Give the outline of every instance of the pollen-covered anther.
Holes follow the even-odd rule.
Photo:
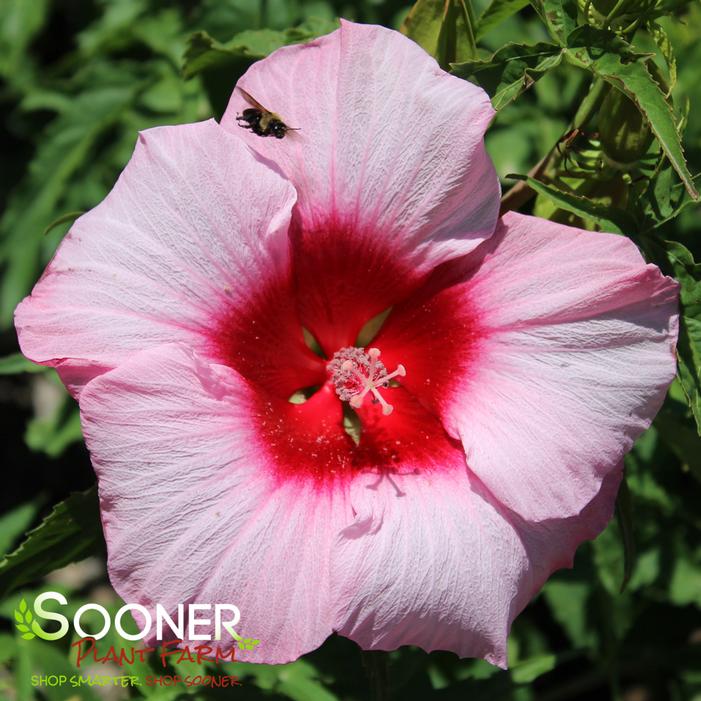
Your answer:
[[[389,388],[391,379],[406,376],[406,371],[403,365],[399,364],[393,372],[389,373],[380,359],[380,350],[376,348],[365,349],[358,347],[346,347],[336,352],[327,367],[339,398],[344,401],[348,401],[350,406],[357,409],[361,407],[366,395],[372,394],[374,401],[379,402],[382,407],[383,414],[388,415],[393,411],[393,406],[386,401],[380,393],[380,390]]]

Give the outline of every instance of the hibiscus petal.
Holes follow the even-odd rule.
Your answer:
[[[158,601],[173,613],[178,603],[233,603],[242,611],[238,634],[262,640],[260,646],[247,656],[254,661],[272,663],[289,661],[318,646],[331,632],[332,616],[329,588],[329,550],[335,535],[351,518],[340,497],[289,481],[279,484],[267,463],[252,421],[256,399],[250,386],[231,368],[207,363],[179,345],[165,345],[137,354],[117,368],[89,382],[80,399],[85,436],[98,477],[102,516],[108,550],[110,578],[115,589],[125,600],[151,607]],[[212,630],[203,626],[197,632]]]
[[[506,667],[506,642],[511,623],[556,567],[570,566],[575,549],[585,539],[594,537],[610,519],[620,471],[611,477],[581,517],[534,526],[512,518],[503,508],[493,506],[492,497],[479,481],[458,469],[430,475],[398,475],[378,481],[363,475],[353,486],[351,498],[357,521],[343,532],[334,553],[334,588],[338,632],[354,640],[365,649],[391,650],[405,644],[416,645],[426,650],[450,650],[462,657],[482,657],[494,664]]]
[[[584,231],[514,213],[504,217],[493,238],[466,260],[462,283],[446,287],[427,299],[425,293],[398,306],[375,341],[388,365],[404,363],[407,373],[401,384],[441,416],[448,432],[462,440],[471,469],[503,505],[531,522],[577,515],[600,489],[603,478],[616,467],[639,435],[650,425],[674,376],[677,329],[677,284],[643,261],[635,246],[625,237]]]
[[[577,548],[583,541],[593,539],[603,530],[614,515],[616,498],[623,474],[623,462],[604,477],[600,490],[591,502],[584,507],[581,513],[576,516],[567,518],[556,518],[536,523],[525,521],[512,514],[511,521],[519,531],[523,542],[528,552],[532,568],[533,582],[533,589],[526,601],[542,587],[553,571],[562,568],[571,568],[574,563],[574,555]]]
[[[483,657],[495,664],[506,666],[506,646],[512,602],[529,577],[527,554],[514,528],[478,493],[472,490],[464,471],[427,479],[421,476],[386,478],[379,483],[360,478],[355,485],[351,497],[357,523],[345,530],[335,551],[333,575],[337,615],[336,629],[341,634],[354,640],[364,649],[392,650],[402,645],[417,645],[428,651],[440,649],[453,651],[462,657]]]
[[[305,231],[319,232],[332,227],[366,240],[371,251],[373,239],[385,238],[397,256],[406,258],[413,268],[426,271],[445,260],[469,252],[493,233],[498,211],[500,190],[495,171],[484,149],[483,134],[495,113],[484,90],[446,73],[418,45],[397,32],[380,27],[341,21],[341,29],[308,44],[285,47],[252,66],[238,84],[269,110],[279,114],[288,126],[297,128],[282,139],[263,138],[240,128],[235,117],[251,106],[241,92],[235,89],[221,124],[246,140],[248,144],[280,166],[299,192],[299,214]]]
[[[266,281],[283,280],[290,275],[287,230],[295,195],[292,186],[273,170],[259,162],[250,150],[212,121],[194,124],[152,129],[141,133],[133,156],[111,193],[100,205],[77,220],[33,292],[16,310],[16,325],[23,352],[34,361],[55,366],[76,391],[86,381],[143,349],[163,343],[184,341],[203,352],[213,345],[211,337],[225,319],[231,328],[243,311],[255,306],[255,291],[266,287]],[[309,355],[290,309],[289,287],[278,284],[279,304],[269,305],[279,311],[273,323],[277,336],[284,335],[289,361],[276,367],[308,366]]]

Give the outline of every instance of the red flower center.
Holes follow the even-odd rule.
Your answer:
[[[236,369],[253,386],[257,398],[251,421],[278,479],[313,479],[321,485],[352,476],[361,469],[386,474],[454,468],[457,464],[464,468],[464,455],[456,441],[449,437],[437,416],[440,393],[454,382],[453,370],[468,363],[477,341],[477,324],[468,318],[456,319],[456,305],[433,277],[421,280],[413,271],[402,269],[388,252],[365,250],[369,242],[340,231],[315,234],[315,245],[309,255],[293,258],[293,272],[265,284],[246,301],[232,300],[232,306],[216,320],[210,346],[213,359]],[[375,339],[376,346],[366,348],[353,345],[369,320],[390,307],[394,307]],[[305,342],[304,328],[310,328],[318,345]],[[304,251],[310,243],[301,235],[295,247]]]

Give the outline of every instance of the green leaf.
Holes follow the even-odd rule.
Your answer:
[[[658,414],[654,422],[660,436],[667,446],[679,459],[683,467],[689,470],[700,483],[701,481],[701,450],[699,450],[699,433],[685,424],[684,417],[676,415],[667,408],[663,408]]]
[[[477,49],[475,35],[475,21],[470,0],[449,0],[447,5],[448,10],[439,35],[438,52],[437,61],[447,69],[454,63],[472,59],[477,56]]]
[[[669,74],[669,80],[668,93],[671,93],[675,86],[677,81],[677,66],[674,48],[668,35],[664,29],[660,24],[654,22],[649,25],[650,33],[666,62]]]
[[[190,36],[184,58],[183,71],[184,78],[191,78],[198,74],[211,69],[226,66],[234,60],[241,58],[254,58],[258,57],[250,47],[240,46],[231,46],[218,42],[206,32],[200,31]]]
[[[117,43],[118,46],[128,40],[129,35],[133,27],[143,20],[147,7],[147,0],[122,0],[118,2],[106,3],[104,10],[97,21],[92,23],[79,34],[78,39],[82,54],[86,56],[93,56],[107,51]]]
[[[574,31],[577,26],[577,5],[576,0],[542,0],[542,12],[551,35],[562,44],[565,44],[568,36]]]
[[[41,235],[56,215],[56,210],[64,194],[69,180],[89,159],[98,139],[123,116],[124,112],[135,98],[139,88],[138,83],[125,87],[96,88],[87,90],[71,101],[70,109],[55,119],[38,140],[37,153],[30,165],[28,175],[10,198],[0,223],[0,233],[4,238],[0,252],[0,260],[6,267],[0,288],[0,323],[8,325],[18,302],[28,293],[40,270],[44,248],[56,243]]]
[[[583,26],[575,29],[567,38],[566,48],[568,53],[568,57],[583,68],[588,68],[591,62],[608,53],[613,53],[628,62],[640,59],[649,59],[653,54],[639,52],[629,43],[615,32],[590,26]]]
[[[679,336],[677,347],[678,365],[678,376],[689,406],[695,419],[699,435],[701,435],[701,264],[695,262],[691,253],[683,244],[673,241],[664,241],[662,245],[675,276],[681,286],[680,293],[681,308]]]
[[[647,57],[634,53],[631,47],[613,33],[587,27],[576,30],[568,39],[568,59],[577,65],[587,69],[621,91],[633,101],[648,122],[662,149],[693,199],[699,198],[684,157],[680,135],[676,125],[673,110],[646,66]]]
[[[23,614],[28,610],[28,606],[25,599],[23,598],[22,598],[19,604],[19,611]]]
[[[5,664],[16,655],[16,641],[14,636],[7,633],[0,633],[0,664]]]
[[[529,0],[491,0],[477,20],[476,25],[475,37],[477,41],[501,23],[525,7],[529,4]]]
[[[646,234],[661,227],[678,217],[687,207],[698,204],[690,195],[682,183],[672,184],[672,167],[663,165],[649,184],[646,195],[643,201],[650,224],[642,232]],[[695,185],[701,176],[697,174],[694,178]]]
[[[208,70],[224,67],[245,60],[251,61],[262,58],[283,46],[305,42],[330,32],[338,27],[338,22],[314,17],[295,27],[283,30],[264,29],[243,31],[237,34],[229,41],[225,43],[219,42],[204,31],[196,32],[190,36],[184,58],[183,74],[187,79]]]
[[[48,17],[49,4],[48,0],[33,0],[29,3],[25,0],[1,0],[0,5],[0,75],[6,77],[10,82],[14,82],[25,73],[27,60],[26,52],[33,38],[45,23]]]
[[[555,619],[565,631],[574,647],[588,647],[594,643],[594,633],[590,626],[590,622],[587,613],[588,602],[591,594],[591,590],[588,580],[581,581],[574,578],[575,572],[560,573],[557,577],[549,581],[544,588],[544,597]]]
[[[438,52],[439,37],[446,12],[446,0],[417,0],[411,8],[401,27],[400,31],[418,44],[429,54],[436,57]]]
[[[552,185],[546,184],[526,175],[509,174],[507,178],[525,181],[535,192],[550,199],[561,208],[576,215],[593,221],[604,231],[619,233],[636,230],[635,223],[629,215],[623,210],[594,203],[583,197],[564,191]]]
[[[563,56],[563,49],[557,45],[546,43],[540,43],[533,45],[509,44],[501,48],[490,59],[466,61],[452,66],[452,73],[465,79],[472,78],[487,91],[491,97],[494,108],[500,110],[520,95],[551,69],[560,64]]]
[[[629,593],[621,595],[621,583],[624,578],[625,559],[624,548],[619,525],[617,521],[612,521],[604,531],[594,540],[592,545],[594,561],[600,581],[611,598],[629,596]]]
[[[338,697],[326,689],[324,684],[319,678],[319,673],[311,663],[304,659],[300,659],[292,663],[284,665],[263,665],[248,663],[237,663],[236,667],[240,677],[253,677],[255,685],[261,689],[268,690],[282,694],[294,701],[338,701]]]
[[[338,697],[326,689],[324,685],[318,678],[318,674],[312,666],[312,671],[308,672],[306,670],[302,673],[296,669],[292,672],[286,671],[280,673],[280,681],[276,688],[279,693],[283,694],[294,701],[338,701]]]
[[[17,655],[15,663],[15,681],[17,697],[17,701],[32,701],[36,698],[35,689],[31,684],[31,676],[33,672],[33,664],[28,651],[28,644],[17,640]],[[31,639],[25,636],[34,635],[30,633],[22,636],[26,640]]]
[[[64,501],[58,504],[39,526],[28,533],[24,542],[12,553],[0,561],[0,598],[4,598],[13,591],[22,586],[72,562],[78,561],[101,550],[102,537],[96,487],[84,492],[74,493]]]
[[[428,53],[435,57],[441,67],[448,71],[450,64],[474,58],[477,54],[475,35],[475,20],[473,16],[470,0],[417,0],[414,4],[401,27],[402,32],[421,46]]]
[[[518,663],[511,668],[511,677],[517,684],[530,684],[539,677],[555,668],[557,664],[557,656],[554,654],[543,654],[523,661]]]
[[[44,230],[43,235],[45,236],[49,234],[54,228],[68,222],[72,222],[84,213],[84,211],[73,211],[62,215],[52,221]]]
[[[681,556],[678,554],[675,561],[670,583],[670,600],[677,605],[682,606],[693,604],[697,606],[701,606],[701,567],[697,564],[698,560],[695,562],[690,558]]]
[[[30,643],[21,643],[29,660],[28,666],[31,670],[30,679],[32,674],[51,675],[63,675],[69,680],[76,675],[76,669],[73,662],[66,654],[60,645],[35,638]],[[41,698],[47,701],[99,701],[106,697],[99,694],[100,687],[85,684],[77,688],[72,687],[70,683],[54,686],[44,685],[41,690]],[[130,666],[125,666],[123,674],[129,674],[133,673]],[[158,696],[161,700],[172,699],[175,696]],[[97,674],[112,674],[107,668]],[[78,673],[86,673],[81,669]],[[119,675],[118,670],[113,673]],[[37,696],[31,696],[32,700]]]
[[[16,353],[11,355],[0,358],[0,375],[9,375],[23,373],[36,373],[45,372],[48,368],[33,363],[27,359],[20,353]]]
[[[278,48],[283,46],[307,41],[335,30],[339,26],[336,20],[314,17],[291,29],[281,30],[266,29],[241,31],[226,43],[219,42],[204,31],[197,32],[189,37],[181,74],[187,79],[199,74],[215,115],[221,116],[228,103],[233,85],[255,60],[262,58]]]
[[[619,490],[616,501],[616,517],[618,522],[623,548],[623,577],[621,582],[620,591],[623,592],[626,588],[630,580],[636,561],[636,555],[631,501],[632,503],[632,498],[624,474]]]
[[[658,547],[652,547],[636,555],[635,568],[630,579],[627,589],[635,591],[640,589],[647,590],[653,585],[660,574],[661,560],[661,549]]]
[[[17,539],[29,526],[36,516],[40,505],[40,498],[35,500],[21,504],[0,517],[0,556],[4,555]]]
[[[28,447],[32,450],[44,453],[51,457],[58,457],[65,451],[68,446],[82,439],[82,431],[79,412],[72,399],[67,394],[62,402],[60,402],[49,416],[32,418],[27,425],[25,436],[25,441]]]

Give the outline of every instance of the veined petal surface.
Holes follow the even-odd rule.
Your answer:
[[[127,601],[152,607],[157,601],[173,613],[179,603],[234,603],[241,611],[240,635],[262,640],[253,660],[274,663],[287,662],[320,645],[332,630],[330,579],[331,544],[351,514],[339,492],[320,493],[294,481],[277,482],[259,443],[260,433],[252,418],[255,414],[254,389],[231,368],[206,362],[180,345],[164,345],[145,351],[90,382],[81,395],[83,429],[98,478],[102,519],[108,548],[110,578],[116,591]],[[212,627],[201,626],[197,633],[213,633]]]
[[[285,47],[253,65],[237,84],[294,130],[281,139],[262,137],[240,128],[235,117],[251,106],[241,91],[235,89],[221,123],[281,168],[294,184],[299,196],[298,211],[304,230],[317,232],[340,227],[363,240],[371,251],[373,238],[384,238],[400,259],[411,262],[413,268],[426,272],[443,261],[469,252],[493,233],[498,213],[500,190],[495,170],[484,148],[483,135],[495,112],[484,90],[441,70],[433,58],[412,41],[397,32],[376,26],[341,21],[341,29],[307,44]]]
[[[387,364],[404,363],[408,375],[402,381],[407,390],[440,415],[447,432],[463,441],[468,468],[483,482],[499,502],[526,520],[540,521],[577,515],[594,498],[606,477],[653,419],[675,374],[678,285],[652,265],[646,265],[633,243],[625,237],[580,230],[513,212],[502,219],[494,237],[452,271],[439,271],[431,295],[423,290],[396,307],[376,341]]]
[[[162,343],[183,342],[203,351],[211,344],[212,331],[223,317],[236,320],[238,310],[249,308],[256,301],[263,282],[277,280],[277,324],[282,331],[292,323],[290,291],[283,281],[289,277],[288,223],[296,195],[291,185],[270,167],[259,162],[246,146],[211,121],[200,123],[151,129],[141,133],[133,156],[112,191],[102,203],[76,221],[32,293],[16,310],[16,327],[23,352],[33,361],[55,366],[75,392],[93,376],[117,365],[136,352]],[[291,365],[305,366],[307,353],[297,324],[288,334]],[[273,284],[265,285],[268,296]]]

